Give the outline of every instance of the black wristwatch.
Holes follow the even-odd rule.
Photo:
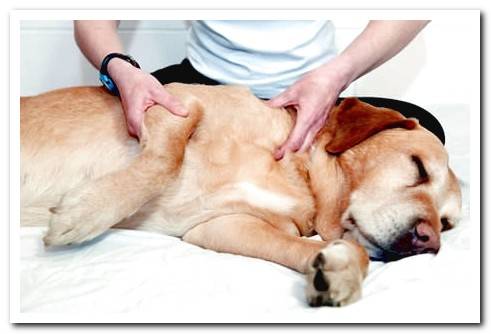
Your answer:
[[[126,61],[135,67],[140,68],[139,64],[134,60],[131,56],[118,53],[111,53],[106,55],[101,64],[100,69],[99,78],[102,83],[107,90],[112,94],[119,97],[119,91],[116,85],[108,73],[107,66],[110,60],[114,58],[118,58],[122,59]]]

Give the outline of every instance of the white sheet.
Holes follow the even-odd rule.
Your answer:
[[[345,308],[310,308],[305,304],[303,276],[279,265],[261,260],[228,254],[221,254],[184,243],[177,238],[138,231],[113,230],[95,241],[81,247],[45,251],[41,241],[44,228],[21,228],[20,292],[21,321],[79,322],[83,321],[164,322],[453,322],[479,320],[479,308],[475,298],[480,288],[475,284],[479,269],[476,265],[474,243],[479,237],[479,222],[469,220],[469,114],[467,106],[456,106],[433,106],[428,108],[443,122],[447,135],[447,148],[450,153],[452,166],[461,181],[464,198],[462,219],[457,227],[443,235],[442,248],[437,256],[427,254],[408,258],[388,264],[371,263],[369,274],[364,283],[362,300]]]

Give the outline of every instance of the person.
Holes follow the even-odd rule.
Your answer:
[[[188,113],[178,100],[162,89],[162,84],[174,81],[189,83],[220,84],[241,84],[249,86],[254,94],[263,99],[268,99],[267,104],[272,107],[293,106],[297,112],[296,122],[286,141],[273,152],[276,159],[280,159],[288,152],[304,151],[310,147],[316,135],[325,124],[330,111],[335,104],[341,92],[355,80],[376,68],[397,54],[427,25],[429,21],[370,21],[362,32],[338,55],[335,50],[334,27],[330,21],[191,21],[187,50],[187,58],[181,63],[148,74],[126,60],[117,57],[111,58],[107,64],[107,72],[119,91],[130,135],[138,137],[145,110],[155,104],[160,104],[176,115],[185,117]],[[108,54],[123,53],[124,49],[117,32],[119,21],[84,21],[74,21],[74,31],[77,44],[84,55],[98,70]]]

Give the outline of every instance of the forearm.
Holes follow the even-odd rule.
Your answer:
[[[363,31],[335,60],[339,68],[343,70],[346,77],[347,85],[367,73],[379,66],[396,55],[427,25],[429,21],[371,21]]]
[[[83,20],[79,21],[74,21],[74,29],[75,39],[80,49],[85,56],[95,68],[99,69],[101,62],[106,55],[113,52],[123,53],[123,46],[117,32],[119,21],[96,21]]]

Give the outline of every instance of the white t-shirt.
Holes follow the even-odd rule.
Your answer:
[[[187,56],[194,68],[204,75],[225,84],[239,84],[249,86],[254,94],[262,98],[270,98],[282,92],[307,72],[325,63],[336,55],[334,32],[334,25],[329,21],[192,21],[187,48]]]

